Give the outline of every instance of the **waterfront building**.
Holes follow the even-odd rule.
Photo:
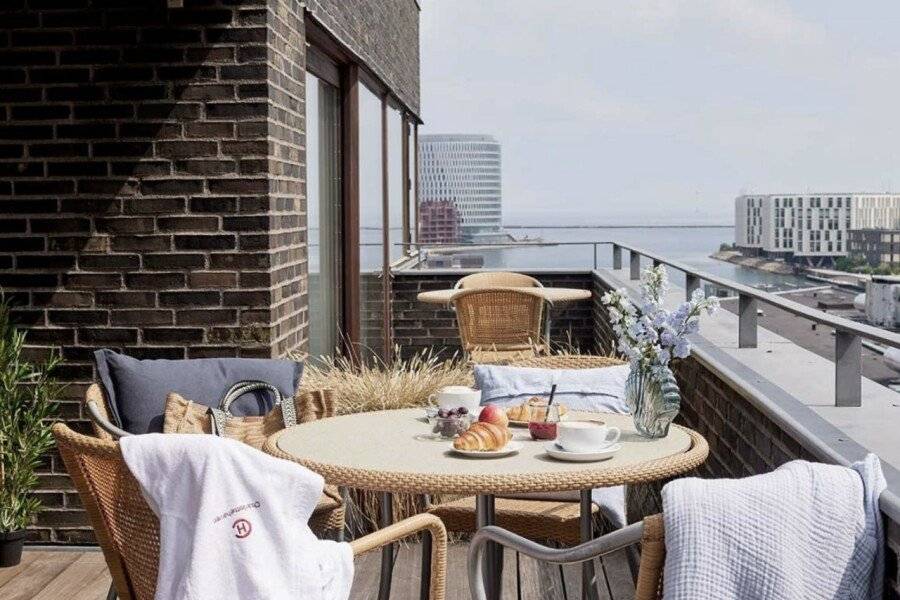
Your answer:
[[[494,240],[501,232],[502,221],[501,188],[501,147],[499,142],[491,135],[442,134],[438,135],[420,135],[419,140],[419,197],[422,204],[433,201],[449,200],[454,203],[458,216],[461,241],[477,242]]]
[[[855,257],[863,257],[868,265],[875,267],[882,265],[886,265],[892,268],[900,267],[900,229],[854,229],[849,231],[849,255]]]
[[[418,238],[419,242],[429,244],[451,244],[459,242],[459,218],[455,203],[449,200],[431,200],[420,204],[419,213],[419,233]]]
[[[825,193],[821,194],[774,194],[738,196],[735,201],[735,244],[744,254],[784,260],[814,266],[832,265],[835,258],[847,256],[849,249],[848,232],[853,229],[883,229],[900,227],[900,194]]]

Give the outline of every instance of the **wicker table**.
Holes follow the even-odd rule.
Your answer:
[[[478,527],[493,524],[494,495],[581,490],[582,539],[592,536],[591,489],[598,487],[651,482],[672,477],[692,469],[707,459],[708,447],[703,437],[688,428],[673,426],[666,438],[652,440],[638,436],[629,415],[589,413],[575,413],[574,417],[601,419],[622,429],[622,449],[612,459],[594,463],[573,463],[556,461],[545,454],[542,442],[531,442],[526,430],[514,429],[515,439],[524,441],[524,447],[518,454],[496,459],[461,458],[450,451],[450,442],[425,439],[431,428],[424,422],[422,408],[345,415],[303,424],[276,433],[267,440],[265,450],[271,454],[300,463],[321,474],[329,484],[382,492],[382,527],[391,519],[391,499],[393,493],[467,495],[478,496]],[[382,558],[382,586],[380,598],[386,598],[390,589],[390,565],[392,557],[389,550]],[[494,549],[489,577],[493,577],[493,597],[499,597],[499,563],[502,559],[501,551]],[[586,562],[584,582],[588,586],[591,564]]]
[[[550,306],[570,302],[588,300],[593,296],[591,290],[576,288],[552,287],[538,287],[516,288],[497,288],[501,289],[510,289],[521,290],[541,296]],[[420,302],[432,304],[450,305],[455,295],[466,290],[455,288],[420,292],[417,297]],[[549,345],[551,324],[550,312],[548,309],[545,324],[545,339]]]

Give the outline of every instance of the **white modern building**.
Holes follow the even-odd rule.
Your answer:
[[[451,200],[455,204],[459,220],[461,241],[488,241],[502,234],[501,181],[501,145],[495,138],[488,135],[442,134],[438,135],[420,135],[419,140],[419,164],[418,177],[420,202]]]
[[[847,255],[849,247],[848,230],[865,229],[895,229],[900,227],[900,194],[831,193],[813,194],[775,194],[738,196],[735,201],[735,243],[744,254],[776,258],[817,266],[829,265],[835,258]]]

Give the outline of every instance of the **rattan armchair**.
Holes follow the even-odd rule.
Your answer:
[[[476,273],[466,276],[458,280],[454,287],[456,289],[499,288],[503,287],[522,288],[534,287],[538,288],[543,287],[540,281],[527,275],[513,272],[492,271]]]
[[[499,526],[529,539],[569,546],[577,544],[581,541],[579,491],[536,494],[524,494],[513,497],[497,496],[495,506],[496,522]],[[534,357],[513,362],[514,366],[553,369],[577,369],[600,368],[625,364],[622,360],[612,357],[584,355],[558,355]],[[429,512],[442,518],[449,531],[463,533],[476,532],[476,513],[474,496],[460,499],[429,507]]]
[[[663,572],[666,551],[663,515],[657,514],[645,518],[644,520],[572,548],[558,549],[543,546],[496,526],[491,526],[480,529],[473,538],[469,548],[467,562],[471,600],[486,600],[486,595],[483,575],[484,553],[487,542],[491,541],[538,560],[561,565],[586,562],[621,550],[632,551],[639,542],[640,546],[640,560],[635,586],[634,600],[657,600],[662,598]]]
[[[346,505],[343,496],[337,487],[328,485],[325,490],[310,519],[309,524],[314,533],[319,537],[332,536],[339,540],[343,539],[346,514]],[[129,434],[116,426],[111,422],[109,405],[107,397],[101,384],[95,383],[89,386],[85,393],[83,401],[83,411],[90,419],[94,433],[97,439],[112,441]],[[332,405],[322,416],[333,416],[333,406]],[[299,419],[304,420],[300,414]]]
[[[125,465],[118,442],[78,434],[59,422],[52,429],[60,453],[87,512],[97,539],[103,551],[118,597],[123,600],[153,600],[155,593],[160,549],[159,522],[141,493],[139,484]],[[447,539],[445,527],[437,517],[421,514],[407,519],[351,542],[352,551],[357,556],[396,542],[414,534],[427,531],[432,537],[431,579],[430,598],[444,600],[446,573]]]
[[[463,350],[473,363],[502,363],[528,358],[545,353],[546,349],[541,340],[541,328],[544,301],[541,296],[523,289],[497,288],[476,288],[461,291],[453,297]]]

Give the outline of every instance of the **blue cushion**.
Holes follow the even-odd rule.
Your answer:
[[[94,352],[99,374],[109,400],[111,417],[120,428],[135,434],[162,432],[163,427],[165,400],[168,393],[175,392],[198,403],[217,408],[227,389],[241,380],[256,380],[268,383],[277,388],[285,398],[293,397],[300,383],[303,364],[295,361],[271,359],[214,358],[183,360],[140,360],[105,349]],[[243,395],[231,405],[231,413],[240,416],[253,416],[266,414],[275,404],[275,398],[268,391],[254,391]]]
[[[569,409],[596,412],[628,413],[629,409],[625,401],[624,387],[630,368],[628,364],[589,369],[549,369],[491,365],[474,365],[474,375],[476,386],[482,393],[481,404],[498,404],[505,407],[521,404],[533,396],[547,397],[553,384],[557,385],[555,400],[565,404]]]

